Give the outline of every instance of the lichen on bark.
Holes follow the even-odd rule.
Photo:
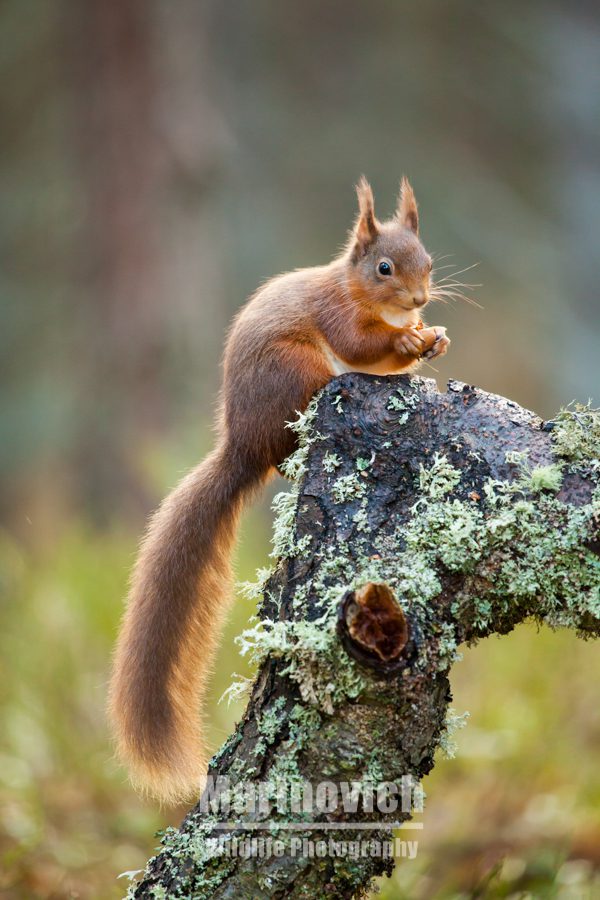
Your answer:
[[[306,827],[306,813],[278,807],[278,790],[307,782],[392,783],[409,776],[417,783],[432,767],[436,748],[451,750],[449,736],[458,719],[450,710],[449,671],[461,643],[508,631],[527,618],[576,629],[583,637],[600,634],[600,511],[599,414],[588,406],[564,410],[549,424],[508,400],[452,381],[446,393],[439,393],[433,382],[423,378],[346,375],[330,384],[297,421],[298,449],[282,468],[294,480],[291,490],[277,498],[274,546],[278,561],[272,573],[261,578],[258,620],[240,638],[242,652],[253,655],[258,673],[243,721],[211,763],[211,775],[271,785],[266,811],[242,815],[289,848],[292,837],[326,838],[332,835],[357,838],[351,827],[365,818],[365,808],[323,814],[317,826]],[[379,858],[307,858],[287,852],[280,858],[231,858],[209,854],[208,838],[218,833],[216,817],[196,806],[178,830],[170,830],[131,896],[208,898],[355,897],[367,891],[373,877],[391,870],[392,861]],[[398,603],[407,633],[391,667],[381,653],[352,653],[340,627],[340,611],[350,592],[360,592],[367,584],[384,585]],[[374,823],[371,836],[382,837],[389,822],[403,820],[409,813],[373,811],[367,818]],[[234,841],[243,831],[234,814],[225,840]],[[361,640],[359,627],[351,638]]]

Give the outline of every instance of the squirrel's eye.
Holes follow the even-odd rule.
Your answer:
[[[377,266],[377,271],[379,275],[386,277],[392,275],[392,266],[390,262],[386,260],[381,260]]]

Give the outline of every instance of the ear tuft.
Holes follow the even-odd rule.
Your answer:
[[[379,230],[375,216],[373,192],[370,185],[364,176],[361,176],[356,188],[359,209],[359,213],[354,231],[354,256],[358,258],[363,255],[379,234]]]
[[[396,217],[403,226],[411,230],[417,235],[419,234],[419,229],[418,208],[414,192],[407,178],[404,175],[401,180],[400,189],[396,213]]]

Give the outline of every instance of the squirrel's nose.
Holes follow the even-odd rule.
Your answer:
[[[416,307],[422,307],[427,302],[427,298],[426,294],[422,291],[418,291],[413,294],[413,302]]]

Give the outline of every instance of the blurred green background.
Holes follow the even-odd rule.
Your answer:
[[[178,821],[185,810],[162,811],[136,797],[112,757],[104,716],[107,672],[127,579],[145,517],[179,476],[209,448],[223,334],[232,315],[257,284],[278,271],[325,261],[336,252],[354,215],[353,185],[362,171],[372,180],[381,216],[392,212],[399,175],[409,174],[420,202],[423,240],[457,269],[479,263],[469,275],[483,310],[463,304],[429,310],[430,321],[447,326],[454,345],[432,376],[475,382],[548,416],[574,397],[599,399],[600,15],[597,3],[374,0],[206,2],[199,0],[4,0],[0,5],[0,241],[1,355],[0,480],[0,896],[8,898],[113,898],[124,892],[118,873],[141,867],[155,844],[154,830]],[[454,673],[455,707],[472,713],[454,761],[442,761],[425,785],[429,795],[417,861],[403,863],[381,887],[385,898],[480,897],[600,898],[599,649],[567,635],[525,629],[468,651]],[[232,642],[253,609],[240,597],[231,616],[215,679],[210,717],[213,747],[217,748],[241,709],[215,703],[235,672],[248,673]],[[245,518],[238,559],[239,580],[250,579],[269,552],[270,515],[267,497]]]

